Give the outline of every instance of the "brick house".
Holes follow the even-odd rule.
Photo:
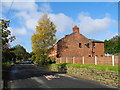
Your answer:
[[[73,33],[69,34],[70,35],[65,35],[65,37],[64,37],[57,42],[54,46],[49,55],[49,57],[53,58],[66,57],[73,57],[88,56],[104,56],[104,42],[92,39],[89,39],[85,37],[85,36],[80,33],[79,34],[79,29],[76,25],[74,28],[73,26]]]

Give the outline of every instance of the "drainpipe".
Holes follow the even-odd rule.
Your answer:
[[[92,58],[93,56],[93,42],[91,42],[91,50],[92,48],[91,52]]]

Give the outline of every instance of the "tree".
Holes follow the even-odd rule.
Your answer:
[[[2,58],[3,62],[6,61],[10,60],[11,58],[10,49],[9,45],[10,47],[9,42],[11,42],[15,40],[15,36],[11,36],[11,31],[9,30],[8,29],[10,21],[6,20],[0,19],[0,36],[1,34],[0,41],[1,39],[0,43],[2,43],[2,45],[0,45],[1,50],[0,48],[1,51],[2,49]]]
[[[12,50],[12,51],[16,56],[18,60],[24,59],[25,60],[29,58],[29,54],[24,47],[20,45],[17,45],[13,47]]]
[[[113,54],[117,54],[120,53],[120,44],[119,46],[120,42],[120,35],[119,37],[118,35],[114,37],[109,40],[105,40],[104,42],[105,48],[105,53]]]
[[[36,60],[36,58],[35,53],[31,52],[30,53],[30,59],[34,61]]]
[[[35,53],[36,59],[36,60],[40,61],[38,60],[45,61],[47,57],[50,50],[50,47],[51,49],[56,41],[55,35],[56,31],[56,28],[54,24],[52,24],[54,23],[50,21],[50,17],[49,19],[47,14],[44,14],[40,20],[38,22],[38,26],[36,26],[36,32],[32,35],[31,39],[32,41],[32,45],[33,53]]]

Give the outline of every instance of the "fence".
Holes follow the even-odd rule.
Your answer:
[[[96,57],[98,56],[92,57],[86,57],[82,56],[84,57],[64,57],[58,58],[56,59],[56,63],[70,63],[83,64],[89,64],[102,65],[109,65],[116,66],[120,66],[120,62],[119,64],[120,60],[119,58],[120,56],[110,56]]]

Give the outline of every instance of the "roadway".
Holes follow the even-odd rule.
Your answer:
[[[37,67],[36,65],[30,64],[18,64],[14,66],[13,66],[10,71],[9,74],[9,79],[7,85],[7,87],[11,89],[18,88],[95,88],[116,89],[116,88],[111,87],[107,85],[101,84],[97,82],[87,80],[80,78],[67,75],[63,73],[49,71],[44,69],[43,67]]]

